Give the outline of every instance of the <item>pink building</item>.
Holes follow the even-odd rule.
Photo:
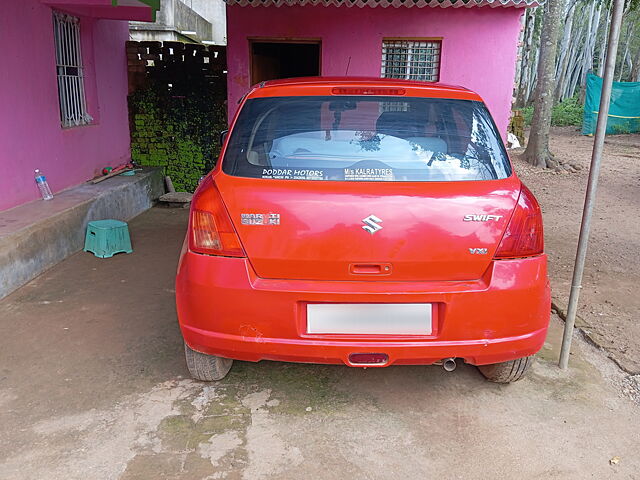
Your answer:
[[[0,73],[0,211],[40,198],[34,179],[34,169],[39,168],[44,172],[54,193],[83,182],[98,174],[103,167],[128,161],[130,157],[127,103],[127,65],[124,42],[128,39],[128,20],[152,21],[160,0],[22,0],[4,2],[0,19],[0,44],[2,48],[2,63]]]
[[[378,76],[434,81],[467,87],[477,92],[484,98],[501,132],[506,133],[510,115],[521,18],[525,7],[537,5],[537,0],[227,0],[229,116],[234,114],[239,100],[251,85],[264,80],[297,76]]]

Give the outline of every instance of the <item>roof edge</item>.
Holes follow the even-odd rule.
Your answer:
[[[427,7],[434,8],[438,7],[443,8],[466,8],[483,7],[487,6],[493,8],[524,8],[535,7],[543,4],[545,0],[223,0],[229,5],[238,5],[244,7],[248,6],[257,7],[261,6],[266,7],[272,6],[276,7],[287,6],[333,6],[340,7],[344,6],[350,8],[355,7],[386,8],[390,7],[399,8],[410,8],[414,7],[419,8],[423,8]]]

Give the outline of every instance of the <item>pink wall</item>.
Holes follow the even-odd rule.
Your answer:
[[[269,37],[299,39],[322,39],[322,76],[344,75],[350,58],[349,75],[380,77],[382,40],[388,37],[443,37],[440,82],[471,88],[482,96],[492,113],[501,132],[506,132],[510,115],[520,21],[524,9],[508,8],[373,8],[308,6],[278,7],[242,7],[235,5],[227,7],[229,114],[234,115],[237,102],[250,86],[249,67],[249,39]]]
[[[127,69],[124,43],[128,38],[128,22],[81,17],[82,47],[85,69],[85,83],[89,113],[96,119],[92,125],[63,129],[60,124],[51,8],[35,0],[4,2],[0,23],[0,44],[2,48],[2,65],[0,69],[0,211],[40,197],[34,181],[33,170],[38,167],[44,172],[54,192],[83,182],[93,177],[105,166],[118,164],[130,159],[127,102]]]

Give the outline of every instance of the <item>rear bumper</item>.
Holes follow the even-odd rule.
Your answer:
[[[493,262],[481,280],[465,282],[342,282],[262,279],[257,277],[246,259],[204,256],[185,251],[181,257],[176,284],[176,297],[179,322],[185,340],[193,349],[208,354],[249,361],[270,360],[312,363],[350,364],[348,357],[353,353],[386,353],[390,359],[384,366],[395,364],[430,364],[449,357],[463,358],[467,363],[479,365],[500,362],[535,354],[545,342],[550,313],[550,291],[547,277],[546,256]],[[430,303],[434,305],[433,334],[424,336],[354,335],[322,335],[306,333],[306,304],[329,303]]]

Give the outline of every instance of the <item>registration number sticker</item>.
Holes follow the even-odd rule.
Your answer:
[[[432,320],[432,304],[400,303],[398,304],[307,304],[307,334],[351,334],[374,335],[431,335],[433,331]]]

